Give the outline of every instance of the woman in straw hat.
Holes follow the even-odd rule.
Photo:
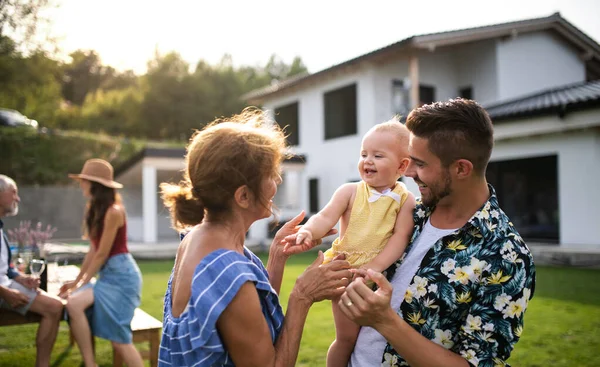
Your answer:
[[[84,311],[90,306],[94,305],[91,324],[94,335],[111,341],[115,352],[121,355],[127,366],[143,366],[142,358],[132,343],[132,333],[130,325],[136,308],[140,303],[142,279],[137,265],[127,248],[127,240],[126,213],[116,189],[122,188],[121,184],[113,180],[113,167],[106,161],[99,159],[91,159],[86,161],[80,174],[69,174],[70,177],[78,180],[84,196],[89,199],[86,209],[83,226],[85,236],[90,239],[91,245],[81,267],[80,272],[75,280],[64,284],[61,288],[61,296],[66,298],[71,330],[81,352],[85,366],[95,366],[90,327]],[[90,282],[99,271],[98,280],[94,283]]]

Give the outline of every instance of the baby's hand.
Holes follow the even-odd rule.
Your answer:
[[[284,253],[289,254],[289,255],[303,252],[308,250],[321,243],[321,241],[312,241],[312,235],[309,231],[301,229],[300,228],[297,233],[285,237],[282,242],[285,243],[284,249]]]
[[[312,243],[312,233],[302,228],[297,232],[296,237],[296,245],[303,245],[301,244],[307,245],[311,245]]]

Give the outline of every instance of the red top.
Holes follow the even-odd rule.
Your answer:
[[[109,258],[115,255],[124,253],[128,253],[127,242],[127,222],[123,226],[118,229],[113,243],[110,251],[108,257]],[[102,234],[95,240],[90,241],[97,251]]]

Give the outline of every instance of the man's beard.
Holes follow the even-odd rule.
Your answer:
[[[421,199],[423,204],[428,207],[435,207],[441,199],[451,194],[452,190],[451,188],[452,180],[448,171],[447,170],[443,172],[443,176],[441,180],[433,185],[426,185],[429,190],[429,195],[426,197],[422,195]]]
[[[5,216],[15,216],[17,215],[19,210],[19,206],[18,205],[14,205],[13,207],[8,209],[5,213]]]

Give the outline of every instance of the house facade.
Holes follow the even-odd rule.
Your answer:
[[[361,138],[369,128],[398,114],[406,116],[411,109],[421,104],[461,97],[475,99],[488,109],[495,126],[495,143],[487,179],[496,186],[501,204],[527,241],[557,244],[564,247],[600,249],[600,216],[594,208],[600,204],[600,191],[593,189],[600,178],[600,84],[594,80],[600,79],[600,45],[556,13],[548,17],[463,30],[415,36],[312,74],[299,76],[250,93],[244,97],[249,103],[269,110],[280,125],[286,126],[292,151],[305,157],[305,163],[286,171],[275,201],[281,212],[279,221],[288,219],[302,210],[313,214],[325,205],[337,187],[346,182],[358,180],[357,162]],[[253,241],[262,241],[269,236],[269,220],[264,220],[251,228],[248,238]],[[417,187],[411,179],[403,178],[408,187],[418,195]]]

